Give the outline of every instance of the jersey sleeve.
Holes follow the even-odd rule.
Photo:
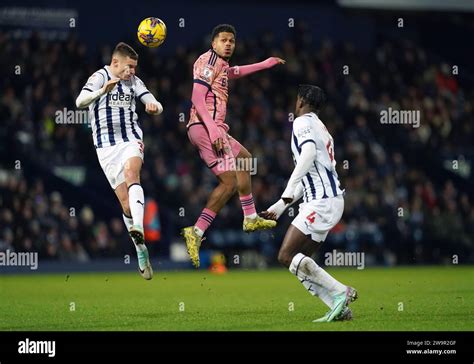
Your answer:
[[[219,64],[217,61],[217,57],[215,54],[211,54],[210,57],[206,53],[206,55],[200,57],[195,63],[193,69],[193,81],[204,85],[209,88],[211,88],[212,83],[219,73]]]
[[[136,97],[141,101],[142,97],[150,93],[143,81],[139,78],[135,76],[136,82]]]
[[[99,71],[98,71],[91,75],[82,89],[83,90],[91,92],[98,90],[104,86],[105,82],[105,76]]]
[[[317,144],[313,137],[313,130],[314,126],[312,125],[311,120],[305,117],[299,117],[294,120],[293,125],[293,132],[297,142],[297,148],[301,148],[303,144],[310,142]]]

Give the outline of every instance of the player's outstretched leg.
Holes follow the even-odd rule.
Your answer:
[[[300,253],[299,253],[294,256],[290,265],[290,270],[294,275],[303,274],[308,277],[313,282],[326,289],[332,300],[332,305],[331,310],[326,314],[326,322],[332,321],[339,318],[349,303],[355,301],[357,298],[357,291],[351,287],[345,286],[334,278],[322,268],[310,257]]]
[[[291,263],[296,254],[301,253],[307,256],[312,256],[321,244],[315,242],[305,235],[292,225],[290,225],[279,253],[279,261],[288,268],[290,268],[290,272],[296,275],[298,279],[309,293],[315,297],[319,297],[329,308],[331,311],[334,306],[333,298],[327,289],[320,285],[312,281],[310,277],[305,274],[302,270],[291,269]]]
[[[181,234],[184,238],[188,253],[195,268],[199,268],[200,263],[199,252],[205,231],[207,230],[213,221],[217,214],[227,202],[235,193],[237,188],[237,183],[235,171],[227,171],[217,176],[219,184],[212,192],[205,207],[199,217],[194,226],[185,227],[181,230]]]
[[[236,158],[236,163],[238,167],[236,172],[237,178],[238,192],[244,216],[243,225],[243,230],[246,232],[252,232],[258,230],[275,228],[277,222],[273,220],[263,218],[257,215],[254,201],[251,189],[251,177],[250,172],[252,156],[243,146],[240,146],[240,150]]]
[[[127,186],[130,211],[133,221],[133,225],[130,231],[130,235],[136,240],[138,244],[144,244],[144,232],[143,225],[145,200],[143,188],[140,184],[140,172],[143,161],[138,157],[132,157],[125,162],[124,171],[125,179]]]
[[[297,277],[309,293],[320,298],[330,309],[328,313],[320,319],[314,322],[326,322],[338,320],[346,320],[352,318],[352,313],[348,307],[349,302],[354,301],[357,297],[357,292],[352,288],[344,285],[332,277],[323,269],[310,257],[314,252],[318,244],[312,241],[294,226],[290,225],[279,253],[279,261],[289,268],[290,272],[297,276]]]
[[[139,271],[144,279],[149,280],[153,278],[153,272],[149,257],[148,251],[145,243],[143,223],[145,199],[143,190],[140,184],[140,172],[143,161],[138,157],[131,157],[126,162],[124,166],[124,173],[125,181],[114,190],[121,203],[124,213],[124,222],[131,238],[136,248],[139,267]]]

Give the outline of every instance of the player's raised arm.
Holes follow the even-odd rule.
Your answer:
[[[257,63],[247,65],[230,67],[228,70],[228,79],[235,79],[246,76],[259,71],[274,67],[276,65],[280,64],[284,64],[287,62],[281,58],[275,57],[270,57],[264,61]]]
[[[142,104],[143,102],[145,106],[145,110],[148,114],[157,115],[161,114],[163,112],[163,108],[162,104],[158,101],[156,99],[151,93],[148,93],[141,98]]]
[[[76,106],[79,108],[84,108],[89,106],[93,102],[99,98],[103,95],[111,91],[116,85],[120,80],[119,78],[112,79],[106,82],[104,76],[100,72],[96,72],[90,77],[85,85],[82,89],[79,95],[76,100]]]
[[[143,82],[138,77],[134,77],[136,78],[136,87],[137,97],[145,106],[145,110],[148,114],[155,115],[160,115],[163,111],[163,107],[162,105],[147,88]]]

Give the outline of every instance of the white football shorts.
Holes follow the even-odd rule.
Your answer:
[[[114,190],[125,181],[124,171],[124,167],[127,160],[133,157],[138,157],[144,160],[143,143],[137,139],[136,141],[132,141],[119,143],[113,146],[109,146],[96,149],[99,162],[109,183]]]
[[[344,208],[344,199],[342,195],[334,197],[329,197],[324,199],[312,200],[306,203],[301,203],[299,206],[299,213],[292,222],[293,225],[304,234],[310,236],[313,241],[318,242],[323,242],[326,238],[329,232],[340,220],[342,216]]]

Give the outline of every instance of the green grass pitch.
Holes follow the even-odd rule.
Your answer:
[[[204,270],[176,272],[156,272],[153,280],[145,281],[136,273],[115,273],[57,274],[4,275],[0,277],[0,330],[68,330],[111,330],[153,330],[157,331],[206,330],[266,330],[289,331],[299,330],[362,331],[381,330],[400,331],[423,330],[432,331],[441,330],[474,331],[474,266],[452,267],[369,268],[362,270],[337,268],[327,270],[342,282],[354,286],[359,292],[359,299],[352,305],[354,320],[350,322],[311,323],[326,312],[326,306],[308,293],[293,275],[283,268],[264,271],[232,270],[222,275],[214,275]]]

